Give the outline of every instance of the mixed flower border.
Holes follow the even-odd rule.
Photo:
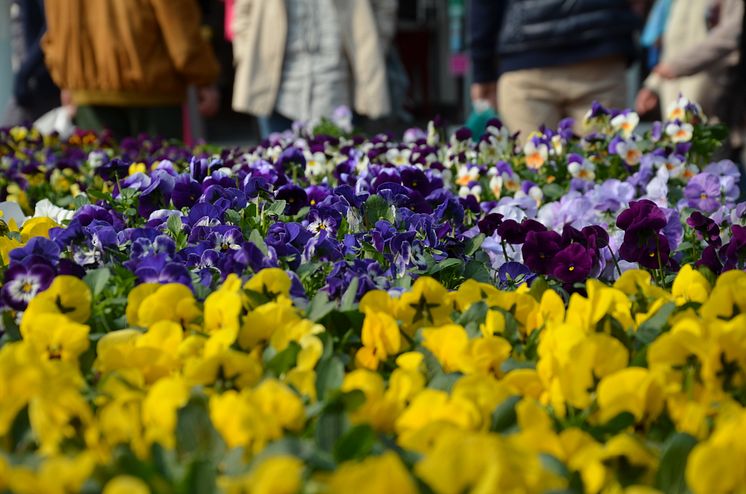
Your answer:
[[[592,107],[583,136],[573,135],[571,121],[528,135],[522,143],[495,119],[480,137],[463,128],[448,138],[437,120],[425,130],[411,129],[400,142],[388,135],[360,138],[329,122],[276,135],[253,149],[185,148],[144,135],[116,143],[106,136],[80,132],[65,141],[21,127],[0,130],[0,228],[2,336],[0,343],[0,488],[15,492],[431,492],[736,492],[746,484],[746,450],[738,439],[746,426],[746,290],[746,206],[739,201],[740,170],[732,162],[711,160],[725,134],[721,127],[708,125],[698,106],[682,98],[669,109],[669,119],[639,133],[637,114]]]

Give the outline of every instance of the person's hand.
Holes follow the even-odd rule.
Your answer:
[[[198,89],[198,112],[204,117],[209,118],[214,116],[218,113],[220,105],[220,94],[216,86],[206,86]]]
[[[655,109],[658,104],[658,97],[656,93],[650,89],[643,87],[638,93],[636,99],[635,107],[636,111],[639,115],[643,115]]]
[[[672,68],[668,65],[664,63],[660,63],[653,68],[653,72],[665,79],[674,79],[678,77]]]
[[[71,91],[64,89],[60,91],[60,100],[61,106],[65,108],[70,118],[74,118],[77,112],[77,107],[74,103],[72,97]]]
[[[471,98],[473,103],[482,102],[488,103],[490,108],[497,110],[497,82],[489,82],[487,83],[474,83],[471,87]]]

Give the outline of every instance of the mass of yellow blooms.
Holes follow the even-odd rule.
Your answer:
[[[139,465],[153,465],[195,453],[184,444],[207,444],[220,490],[229,493],[535,493],[567,489],[571,492],[647,494],[660,491],[668,474],[697,494],[746,492],[746,272],[725,272],[712,287],[701,273],[685,265],[669,292],[654,286],[647,271],[627,271],[612,287],[590,279],[583,296],[575,292],[566,302],[552,289],[539,293],[524,287],[510,293],[470,280],[453,292],[424,276],[400,296],[376,290],[366,295],[343,323],[309,319],[310,309],[290,297],[290,278],[280,269],[265,269],[244,283],[233,274],[201,303],[185,285],[140,284],[129,293],[126,315],[129,328],[100,335],[89,335],[92,295],[86,283],[72,276],[57,276],[50,288],[33,299],[19,323],[20,338],[0,348],[0,493],[73,493],[98,484],[105,494],[175,492],[159,486],[158,477],[121,462],[123,447]],[[203,424],[186,412],[204,404]],[[675,462],[677,448],[686,450],[680,463]],[[18,461],[33,455],[35,462]]]

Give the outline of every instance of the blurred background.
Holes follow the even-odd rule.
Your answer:
[[[397,54],[396,64],[387,59],[388,78],[391,92],[398,94],[393,113],[384,119],[366,119],[355,124],[365,132],[392,131],[399,133],[412,126],[421,126],[438,114],[452,125],[461,125],[474,112],[471,91],[472,78],[468,51],[469,29],[469,0],[400,0],[398,4],[397,23],[391,51]],[[230,108],[234,81],[233,47],[226,34],[226,4],[225,0],[200,0],[203,22],[208,28],[210,41],[221,66],[218,87],[222,96],[217,115],[203,120],[195,110],[195,97],[193,93],[187,134],[189,139],[202,140],[219,145],[245,145],[258,142],[260,134],[256,117],[243,113],[237,113]],[[5,108],[12,96],[13,74],[21,61],[12,59],[12,17],[19,15],[16,0],[0,0],[0,109]],[[638,61],[627,68],[627,92],[624,96],[628,107],[634,108],[636,95],[652,66],[646,62],[648,54],[642,49]],[[645,19],[654,5],[669,3],[664,0],[635,0],[636,7]]]

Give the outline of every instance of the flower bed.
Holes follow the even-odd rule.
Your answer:
[[[573,136],[569,122],[531,134],[522,146],[495,120],[479,140],[464,129],[447,138],[438,124],[407,132],[401,142],[384,135],[368,139],[344,135],[335,127],[278,136],[251,150],[186,149],[143,136],[116,144],[105,136],[82,133],[63,143],[22,128],[0,130],[0,198],[7,199],[0,222],[2,337],[0,351],[0,488],[18,492],[471,492],[734,492],[746,483],[746,451],[738,438],[746,426],[746,291],[746,205],[738,203],[740,171],[731,161],[710,162],[724,132],[706,124],[696,105],[682,99],[670,110],[670,120],[636,134],[637,115],[594,107],[587,117],[588,135]]]

